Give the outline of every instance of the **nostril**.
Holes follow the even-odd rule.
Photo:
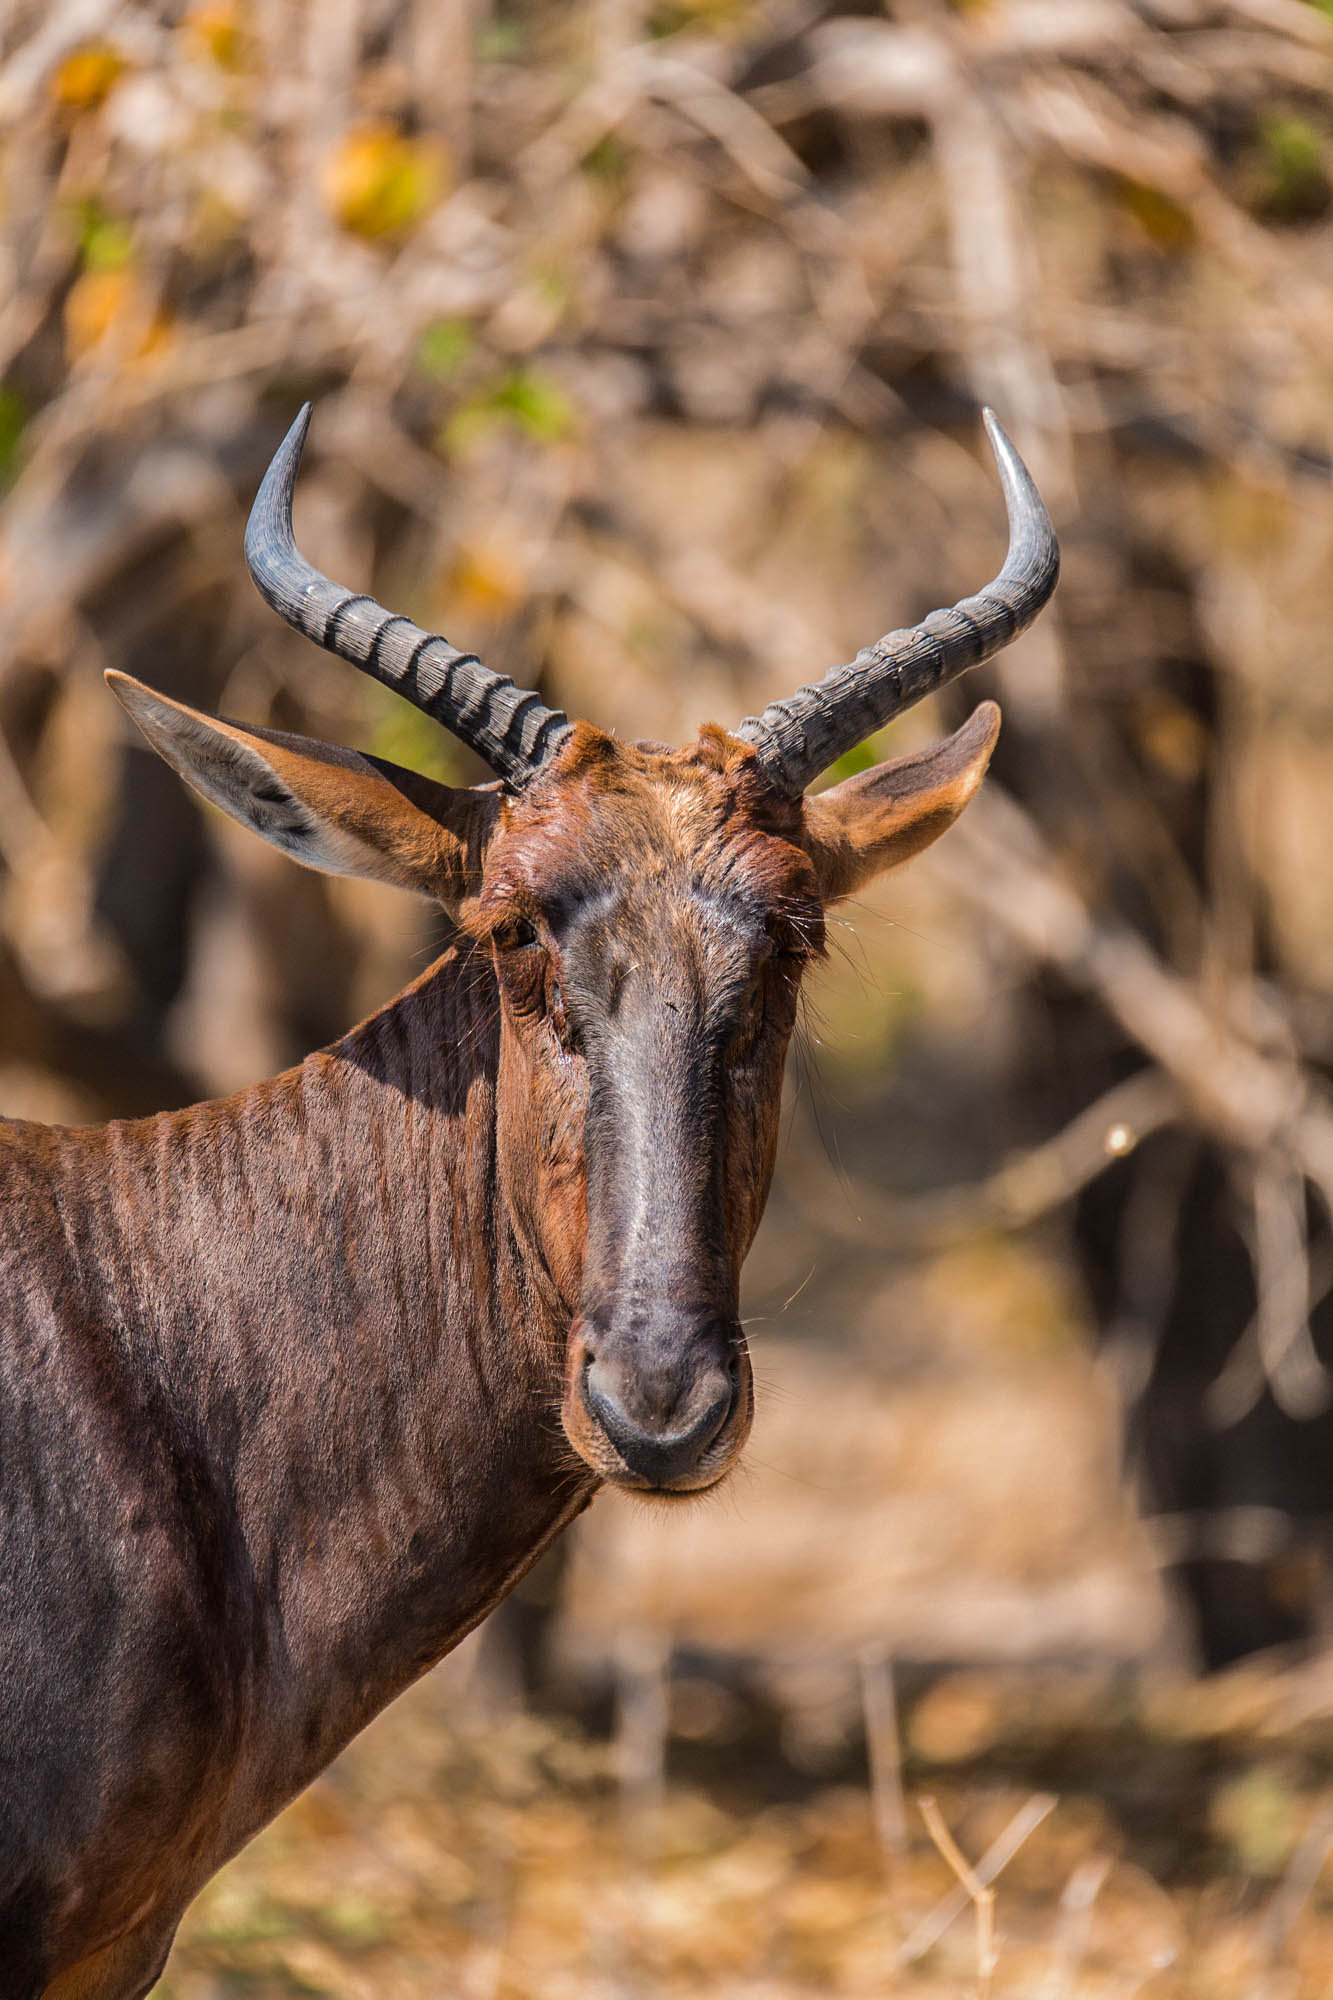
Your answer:
[[[701,1452],[724,1427],[734,1410],[737,1401],[734,1386],[728,1385],[727,1389],[713,1400],[698,1419],[688,1434],[690,1442]]]
[[[580,1390],[585,1407],[617,1449],[622,1449],[624,1444],[644,1435],[630,1419],[618,1400],[607,1392],[594,1377],[591,1363],[585,1362],[580,1377]]]

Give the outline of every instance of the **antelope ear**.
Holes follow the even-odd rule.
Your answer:
[[[1000,711],[988,700],[952,735],[928,750],[912,753],[858,774],[805,801],[806,835],[825,902],[849,895],[876,875],[911,858],[948,829],[978,788],[999,735]]]
[[[452,907],[478,886],[483,852],[499,808],[495,790],[452,789],[391,764],[318,741],[215,719],[159,694],[121,672],[107,672],[107,684],[154,749],[204,798],[302,863],[327,872],[368,877],[431,896]]]

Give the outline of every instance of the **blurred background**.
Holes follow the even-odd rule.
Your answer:
[[[698,1508],[661,1514],[605,1497],[515,1599],[368,1734],[201,1898],[161,1988],[172,1998],[928,1994],[1295,1996],[1333,1991],[1333,1665],[1326,1657],[1333,1457],[1333,5],[1321,0],[229,0],[201,6],[7,0],[0,34],[0,1112],[66,1122],[142,1113],[250,1083],[332,1038],[426,965],[439,937],[429,912],[388,890],[306,874],[196,805],[124,727],[100,677],[113,664],[200,706],[366,748],[453,781],[481,775],[451,738],[273,620],[244,578],[242,524],[264,464],[303,398],[316,400],[297,529],[318,564],[622,735],[687,740],[702,718],[733,721],[994,573],[1004,514],[977,413],[993,403],[1046,493],[1065,551],[1059,597],[1033,634],[841,767],[913,747],[998,693],[1006,723],[991,782],[952,835],[908,871],[841,912],[794,1051],[782,1167],[747,1281],[760,1410],[745,1470]]]

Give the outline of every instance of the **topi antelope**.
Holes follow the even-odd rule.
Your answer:
[[[205,798],[309,866],[391,882],[438,900],[455,926],[444,957],[384,1010],[295,1069],[219,1103],[85,1131],[0,1122],[0,1278],[7,1306],[0,1375],[0,1975],[5,2000],[138,2000],[155,1982],[188,1898],[389,1700],[477,1624],[604,1482],[653,1496],[691,1495],[723,1478],[749,1433],[753,1389],[736,1294],[773,1171],[782,1068],[804,967],[821,953],[824,907],[943,833],[979,785],[999,724],[990,702],[945,742],[805,796],[809,781],[901,709],[992,654],[1035,618],[1056,584],[1058,553],[1047,514],[1015,450],[987,414],[1011,523],[1008,560],[988,589],[880,642],[730,733],[709,724],[686,749],[617,742],[311,568],[295,548],[290,515],[308,408],[275,456],[250,517],[246,558],[259,591],[298,630],[402,693],[482,755],[499,782],[455,791],[379,760],[289,735],[208,718],[119,674],[111,686],[152,745]]]

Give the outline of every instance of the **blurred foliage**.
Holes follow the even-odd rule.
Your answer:
[[[131,261],[134,253],[134,234],[132,228],[120,219],[106,214],[95,200],[86,199],[73,205],[70,215],[85,268],[94,271],[113,271],[121,269]]]
[[[52,78],[51,91],[55,102],[64,109],[76,112],[85,111],[102,103],[126,69],[126,59],[112,43],[90,42],[75,49],[60,63]]]
[[[1160,187],[1144,183],[1122,175],[1116,184],[1119,198],[1127,212],[1132,215],[1154,247],[1168,255],[1179,256],[1191,247],[1195,233],[1194,221],[1187,208]]]
[[[465,454],[484,445],[497,429],[510,427],[541,445],[553,444],[568,436],[576,423],[576,412],[571,398],[558,384],[534,371],[520,369],[509,372],[465,400],[449,417],[443,436],[448,452]]]
[[[1326,163],[1327,141],[1324,135],[1306,118],[1276,111],[1262,120],[1260,130],[1267,180],[1258,197],[1259,207],[1273,216],[1293,220],[1317,217],[1327,208],[1330,192]]]
[[[245,27],[241,6],[221,0],[219,4],[197,8],[186,13],[184,28],[194,53],[205,56],[224,70],[238,71],[248,66],[255,56],[254,44]]]
[[[395,697],[391,691],[372,684],[367,686],[363,695],[366,718],[360,746],[372,754],[447,784],[466,782],[463,753],[426,716]]]
[[[407,234],[418,224],[442,196],[447,172],[441,148],[409,138],[392,126],[380,123],[354,128],[326,160],[322,178],[323,195],[333,215],[348,229],[373,239]]]
[[[18,467],[24,431],[28,415],[26,404],[18,392],[7,385],[0,385],[0,481],[9,481]]]
[[[464,321],[438,321],[427,327],[422,334],[417,353],[418,364],[428,375],[447,381],[463,366],[474,347],[474,334]]]

